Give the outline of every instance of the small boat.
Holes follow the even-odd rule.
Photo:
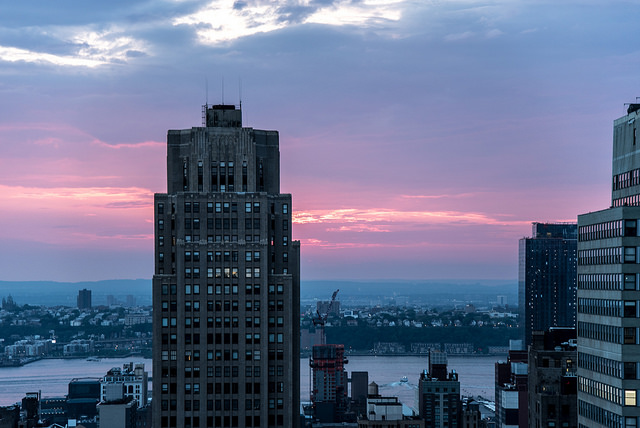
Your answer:
[[[404,382],[408,382],[408,380],[407,376],[403,376],[400,381],[401,382],[406,383]]]
[[[96,357],[89,357],[85,360],[89,362],[99,362],[101,361],[100,358]]]

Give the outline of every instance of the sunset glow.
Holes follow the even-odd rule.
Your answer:
[[[575,221],[577,214],[609,207],[612,120],[624,114],[624,103],[635,100],[639,54],[628,36],[637,32],[638,5],[594,1],[586,5],[540,2],[486,1],[412,2],[397,0],[263,2],[259,1],[140,1],[90,4],[75,8],[48,2],[15,3],[0,17],[0,190],[5,204],[0,212],[3,228],[0,262],[5,280],[90,280],[116,278],[150,278],[153,271],[153,193],[166,191],[166,132],[201,125],[201,106],[206,103],[242,104],[244,126],[280,131],[281,191],[293,194],[293,238],[302,241],[302,279],[379,278],[481,278],[514,279],[517,275],[517,241],[529,233],[532,221]],[[25,260],[38,260],[34,270]]]

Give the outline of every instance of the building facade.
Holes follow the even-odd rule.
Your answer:
[[[532,237],[519,239],[519,279],[518,283],[519,305],[519,321],[525,346],[531,345],[532,331],[545,331],[552,327],[576,327],[577,257],[577,225],[573,223],[532,223]]]
[[[348,387],[348,376],[345,366],[348,362],[344,354],[344,345],[340,344],[313,345],[310,363],[312,374],[312,382],[311,399],[314,410],[314,417],[322,423],[341,422],[345,420],[345,414],[349,408]]]
[[[528,398],[529,402],[528,409],[530,428],[558,427],[577,428],[577,379],[576,375],[577,365],[576,332],[575,328],[553,328],[545,332],[533,332],[533,344],[529,347],[528,382],[529,387]]]
[[[509,348],[507,361],[499,361],[495,363],[495,419],[497,428],[528,428],[528,356],[527,352],[524,348],[521,340],[511,340]]]
[[[220,105],[203,108],[203,126],[182,130],[169,130],[167,140],[167,194],[155,194],[155,274],[153,278],[153,385],[154,427],[297,427],[299,420],[299,242],[291,240],[292,213],[291,194],[280,194],[279,139],[277,132],[243,128],[241,111],[234,106]]]
[[[457,373],[453,371],[447,374],[447,358],[445,353],[434,351],[429,351],[429,369],[421,373],[418,383],[418,394],[419,416],[424,422],[424,426],[428,428],[461,428],[461,418],[462,405],[460,395],[460,384]]]
[[[630,104],[626,115],[614,121],[612,183],[612,199],[611,208],[578,216],[578,422],[580,428],[593,427],[621,428],[636,427],[640,422],[640,402],[637,397],[640,386],[639,366],[640,356],[640,320],[638,312],[640,301],[640,288],[637,283],[640,276],[638,222],[640,218],[640,146],[637,141],[637,130],[640,111],[640,104]]]
[[[87,309],[91,309],[92,305],[92,294],[91,290],[87,289],[83,289],[78,291],[77,301],[77,305],[78,309],[82,310]]]

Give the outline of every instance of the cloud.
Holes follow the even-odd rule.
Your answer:
[[[0,45],[0,61],[11,62],[18,62],[69,67],[75,67],[94,68],[109,64],[125,64],[131,59],[143,57],[149,55],[150,49],[146,42],[134,38],[127,34],[125,30],[115,27],[103,30],[96,30],[88,26],[56,26],[54,27],[33,27],[28,30],[37,33],[38,42],[33,44],[37,46],[32,48]]]
[[[216,45],[252,35],[271,32],[295,25],[319,24],[333,26],[351,26],[361,28],[385,26],[401,19],[403,9],[409,6],[404,0],[361,0],[356,2],[345,0],[321,2],[323,1],[302,0],[286,2],[238,1],[233,3],[217,1],[211,1],[204,7],[194,13],[174,18],[173,24],[177,26],[185,25],[194,28],[200,42],[209,45]]]
[[[352,209],[318,210],[303,211],[295,212],[293,216],[293,222],[297,224],[307,224],[314,223],[318,224],[353,223],[359,223],[359,226],[344,226],[346,230],[367,230],[384,231],[380,226],[367,226],[368,223],[374,223],[391,228],[405,227],[409,224],[413,226],[426,226],[438,224],[451,224],[455,223],[493,225],[518,225],[529,224],[529,221],[509,220],[504,220],[481,213],[453,211],[402,211],[385,208],[371,208],[367,209]]]

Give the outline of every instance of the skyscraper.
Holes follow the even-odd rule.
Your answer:
[[[637,132],[640,104],[630,104],[626,115],[614,121],[612,199],[611,208],[578,216],[578,417],[579,427],[635,427],[639,424],[640,410],[638,396],[640,385],[639,369],[640,355],[640,319],[638,315],[638,304],[640,297],[638,282],[640,276],[638,222],[640,218],[640,147],[637,143]]]
[[[82,310],[87,309],[91,309],[92,305],[92,294],[91,290],[87,289],[83,289],[78,291],[77,301],[77,305],[78,309]]]
[[[155,274],[153,278],[153,389],[154,427],[298,427],[299,400],[299,242],[291,240],[291,195],[280,193],[279,141],[278,132],[243,128],[241,110],[232,105],[203,107],[203,126],[182,130],[169,130],[167,140],[167,194],[155,194]]]
[[[522,329],[525,348],[530,345],[533,331],[545,331],[552,327],[575,327],[576,321],[577,257],[577,227],[575,223],[532,223],[532,238],[522,238],[519,242],[519,321]]]

